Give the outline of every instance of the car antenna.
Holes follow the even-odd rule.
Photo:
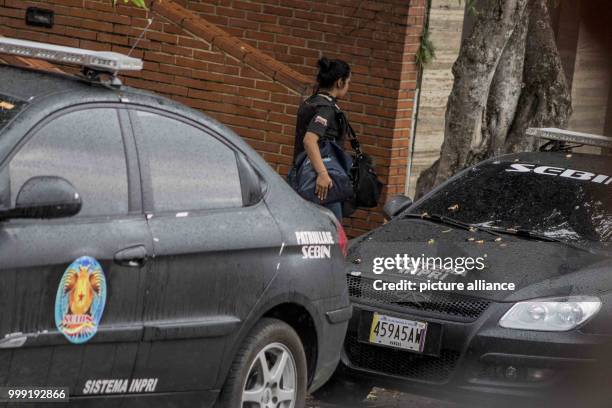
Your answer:
[[[132,46],[127,55],[129,57],[132,53],[135,48],[141,40],[153,22],[155,18],[150,18],[148,19],[147,20],[148,24],[146,25],[141,33]]]

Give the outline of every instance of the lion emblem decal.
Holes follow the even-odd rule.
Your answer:
[[[100,320],[102,316],[106,300],[106,279],[101,266],[98,261],[93,258],[85,256],[77,259],[67,268],[63,275],[56,295],[55,312],[55,320],[57,328],[71,343],[80,344],[86,342],[96,334]]]

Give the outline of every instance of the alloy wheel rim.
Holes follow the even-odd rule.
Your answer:
[[[270,343],[259,352],[251,363],[242,391],[242,408],[294,408],[296,400],[297,376],[296,364],[292,354],[286,346],[280,343]]]

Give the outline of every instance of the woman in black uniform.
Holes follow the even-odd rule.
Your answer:
[[[350,67],[346,62],[336,59],[328,59],[324,57],[318,61],[319,71],[317,78],[318,86],[314,94],[303,102],[298,109],[297,118],[294,159],[305,150],[317,175],[315,193],[319,200],[324,200],[332,186],[332,181],[323,162],[318,144],[319,138],[325,137],[339,141],[344,138],[347,130],[340,122],[337,113],[340,109],[337,105],[337,100],[344,98],[348,91],[351,73]],[[336,215],[339,221],[342,217],[342,202],[336,202],[324,205]]]

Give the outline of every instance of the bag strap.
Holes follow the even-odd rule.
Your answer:
[[[346,126],[348,131],[349,141],[353,150],[358,156],[362,155],[362,150],[361,152],[360,144],[357,138],[356,133],[347,118],[343,111],[339,110],[339,114],[341,115],[342,119],[342,120]]]

